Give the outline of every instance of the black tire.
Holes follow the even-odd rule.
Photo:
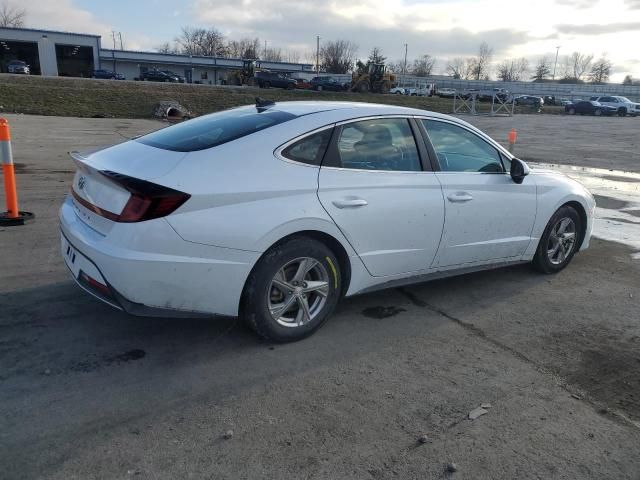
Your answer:
[[[539,271],[549,274],[556,273],[562,270],[569,264],[577,250],[582,240],[582,219],[576,210],[572,207],[565,205],[556,211],[549,221],[540,240],[536,253],[532,261],[532,265]],[[549,257],[549,245],[554,242],[551,238],[554,229],[559,222],[567,218],[571,219],[575,227],[574,239],[569,252],[564,257],[561,263],[553,263]]]
[[[597,109],[594,111],[594,115],[597,116],[601,116],[602,114],[602,110],[598,109]]]
[[[262,88],[270,88],[271,85],[269,81],[265,81],[264,83],[263,81]]]
[[[569,115],[575,115],[576,112],[574,108],[570,108],[568,111]]]
[[[625,117],[627,114],[627,109],[624,107],[620,107],[618,110],[618,115],[621,117]]]
[[[339,300],[342,286],[340,267],[337,259],[333,252],[323,243],[308,237],[301,236],[292,238],[274,246],[262,256],[252,271],[247,281],[243,292],[240,310],[240,315],[255,332],[264,339],[279,342],[288,342],[300,340],[310,335],[323,325],[333,312]],[[324,305],[309,322],[299,326],[285,326],[280,324],[271,314],[269,307],[270,296],[274,293],[272,282],[278,271],[290,262],[303,257],[311,258],[319,262],[327,274],[328,292]],[[293,306],[297,309],[298,305],[294,302]]]

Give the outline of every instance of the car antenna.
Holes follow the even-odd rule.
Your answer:
[[[257,109],[259,113],[263,112],[269,107],[275,105],[275,102],[270,100],[263,99],[259,97],[255,97],[256,105],[256,109]]]

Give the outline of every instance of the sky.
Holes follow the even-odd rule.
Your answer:
[[[614,64],[611,81],[620,82],[627,73],[640,80],[640,0],[318,0],[181,0],[0,0],[27,9],[27,27],[101,34],[103,47],[111,47],[111,30],[121,31],[126,49],[151,50],[178,35],[182,26],[215,27],[229,38],[258,37],[270,47],[299,52],[303,60],[315,51],[316,35],[323,41],[341,39],[349,40],[357,44],[359,57],[365,58],[374,46],[378,46],[391,62],[403,59],[406,42],[409,62],[422,54],[430,54],[438,59],[434,73],[444,73],[448,59],[473,55],[484,40],[494,49],[494,61],[524,56],[534,65],[542,56],[555,60],[556,47],[560,46],[558,66],[565,56],[576,50],[597,57],[606,55]]]

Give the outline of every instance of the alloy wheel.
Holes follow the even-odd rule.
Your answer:
[[[299,327],[308,323],[316,318],[324,308],[329,294],[329,277],[326,268],[319,261],[309,257],[300,257],[289,262],[277,271],[271,282],[270,286],[267,292],[267,305],[272,318],[279,324],[286,327]]]
[[[562,264],[570,255],[576,243],[576,226],[573,220],[568,217],[564,217],[557,222],[552,229],[548,240],[547,249],[547,255],[551,264],[556,265]]]

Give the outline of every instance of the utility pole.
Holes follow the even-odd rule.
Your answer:
[[[124,50],[123,46],[122,33],[120,32],[118,32],[120,43],[120,50]]]
[[[264,45],[264,58],[266,61],[267,53],[267,41],[265,38]]]
[[[406,75],[407,71],[407,60],[408,44],[406,43],[404,43],[405,51],[404,59],[404,63],[403,74]]]
[[[113,49],[112,52],[113,68],[114,74],[116,71],[116,63],[115,54],[116,46],[115,31],[112,30]]]
[[[556,49],[556,54],[554,66],[553,75],[552,79],[555,80],[556,71],[557,63],[558,58],[559,48],[561,48],[561,46],[557,46]]]
[[[319,45],[320,37],[318,34],[317,39],[316,60],[316,74],[319,75]]]

